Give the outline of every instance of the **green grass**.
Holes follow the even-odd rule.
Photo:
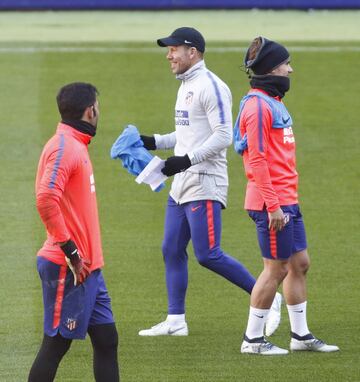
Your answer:
[[[313,11],[276,11],[272,10],[260,11],[255,9],[246,11],[242,10],[215,10],[181,11],[109,11],[95,12],[91,11],[79,12],[6,12],[0,13],[0,23],[2,30],[0,41],[65,41],[78,42],[97,41],[103,42],[110,41],[124,42],[131,41],[153,41],[162,36],[169,33],[178,25],[191,25],[202,31],[208,40],[219,41],[229,41],[250,40],[256,35],[262,34],[278,40],[308,41],[315,40],[323,41],[334,40],[359,41],[358,25],[360,10],[332,11],[321,10]]]
[[[248,314],[248,295],[198,265],[190,249],[190,279],[187,300],[187,318],[190,329],[189,338],[139,338],[137,331],[163,319],[166,313],[166,297],[161,247],[164,211],[168,188],[159,193],[152,193],[147,187],[137,185],[132,177],[123,170],[120,163],[109,159],[110,146],[127,123],[134,123],[145,134],[171,131],[173,127],[173,109],[178,83],[171,74],[163,54],[144,51],[113,52],[42,52],[25,53],[20,50],[0,54],[0,98],[2,126],[0,132],[1,225],[0,260],[0,380],[7,382],[25,381],[42,336],[42,297],[35,265],[35,255],[44,240],[44,230],[36,212],[34,198],[34,180],[38,158],[44,143],[52,135],[58,120],[54,96],[61,85],[78,80],[93,82],[100,89],[101,117],[98,133],[90,147],[94,167],[106,265],[104,271],[120,333],[120,358],[123,382],[233,382],[242,380],[263,381],[360,381],[359,354],[357,338],[360,311],[359,272],[359,164],[358,65],[360,57],[358,41],[343,41],[335,45],[355,47],[354,51],[326,52],[322,51],[292,52],[294,71],[291,91],[284,99],[293,116],[297,145],[301,203],[306,223],[312,266],[308,276],[309,324],[315,335],[341,347],[339,354],[293,354],[286,357],[265,359],[240,355],[239,349]],[[230,149],[228,157],[230,178],[229,207],[223,214],[223,248],[246,265],[257,275],[262,268],[253,225],[242,209],[245,183],[241,161]],[[238,103],[248,86],[246,77],[239,68],[242,52],[216,52],[210,50],[206,57],[207,66],[228,83],[233,93],[235,116]],[[57,381],[92,381],[90,341],[75,342],[59,368]],[[289,322],[285,310],[282,325],[274,337],[276,344],[288,347]],[[33,42],[3,43],[0,47],[33,46],[58,46],[42,37]],[[110,47],[115,42],[88,41],[87,46]],[[243,41],[231,42],[224,36],[224,45],[245,46]],[[310,46],[330,46],[320,38]],[[211,39],[209,46],[223,45]],[[135,44],[149,48],[149,42]],[[299,46],[310,44],[298,39]]]

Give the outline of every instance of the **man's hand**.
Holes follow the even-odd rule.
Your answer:
[[[156,143],[155,138],[154,136],[150,136],[140,135],[140,137],[143,143],[145,148],[148,150],[156,150]]]
[[[279,207],[276,211],[268,213],[269,219],[269,224],[268,226],[270,230],[279,231],[281,231],[284,227],[288,221],[288,215],[284,215],[283,211]]]
[[[191,162],[187,154],[183,156],[173,156],[168,158],[165,162],[165,166],[161,170],[164,175],[168,176],[168,177],[185,170],[191,166]]]
[[[74,284],[75,286],[79,284],[83,283],[90,273],[89,267],[90,263],[87,261],[81,258],[78,250],[75,243],[71,240],[68,241],[61,245],[60,246],[65,255],[65,259],[70,269],[74,276]]]

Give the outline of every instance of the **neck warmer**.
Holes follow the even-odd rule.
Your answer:
[[[82,133],[89,135],[93,138],[96,134],[96,127],[89,123],[85,121],[81,120],[62,120],[62,123],[66,124],[79,131]]]
[[[181,74],[177,74],[176,77],[176,79],[180,80],[185,81],[191,80],[195,78],[205,69],[206,69],[204,60],[201,60],[194,65],[185,72]]]
[[[290,87],[290,79],[289,77],[270,75],[263,76],[253,76],[250,81],[251,88],[263,89],[262,90],[266,91],[269,95],[274,97],[278,96],[281,98],[283,98]]]

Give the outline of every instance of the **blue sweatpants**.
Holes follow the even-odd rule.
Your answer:
[[[186,249],[191,238],[195,255],[201,265],[224,277],[250,294],[255,283],[255,279],[243,265],[237,260],[224,253],[220,247],[221,235],[221,205],[218,201],[204,200],[191,202],[179,205],[169,196],[166,213],[164,238],[162,248],[165,265],[167,290],[168,294],[168,314],[183,314],[185,310],[185,298],[188,282],[188,270],[187,265],[188,257]]]

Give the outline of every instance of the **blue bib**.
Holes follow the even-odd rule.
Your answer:
[[[271,109],[273,120],[272,128],[282,128],[280,129],[291,127],[293,123],[292,119],[288,111],[283,103],[279,101],[274,98],[259,92],[254,92],[248,94],[242,98],[239,108],[240,110],[235,123],[233,131],[234,133],[234,149],[238,154],[243,155],[243,151],[247,149],[247,133],[241,138],[240,130],[238,125],[240,120],[241,114],[247,100],[253,97],[257,97],[264,100],[270,107]]]

